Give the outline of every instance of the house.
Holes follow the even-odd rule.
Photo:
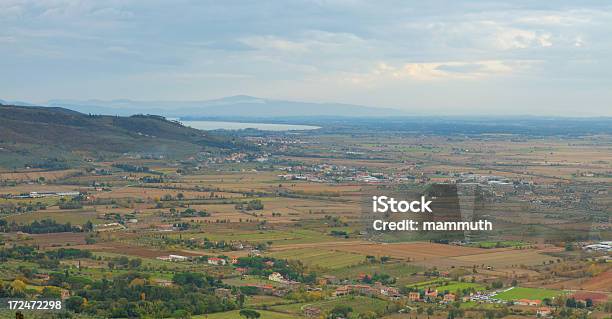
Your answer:
[[[540,306],[542,301],[540,300],[518,299],[520,300],[516,300],[514,303],[518,305],[531,306]]]
[[[34,278],[38,279],[42,281],[48,281],[50,280],[50,276],[47,274],[34,274]]]
[[[388,297],[392,299],[398,299],[402,297],[399,290],[397,288],[391,287],[382,287],[380,291],[381,294]]]
[[[189,259],[189,257],[180,255],[176,255],[170,254],[172,255],[156,257],[158,260],[169,261],[188,261]]]
[[[425,297],[429,297],[430,299],[434,299],[438,297],[438,291],[436,290],[430,290],[428,289],[425,293]]]
[[[266,261],[265,264],[266,265],[269,267],[273,267],[274,266],[274,262],[272,261]]]
[[[188,261],[190,258],[186,256],[178,255],[174,255],[172,254],[168,256],[171,261]]]
[[[329,275],[324,275],[318,281],[320,285],[335,284],[336,284],[339,282],[337,278],[337,277]]]
[[[155,279],[154,282],[156,285],[164,287],[169,287],[173,285],[173,282],[171,280],[163,279]]]
[[[222,258],[213,257],[209,257],[207,263],[213,265],[226,265],[226,260]]]
[[[224,288],[216,288],[214,292],[215,296],[223,298],[229,298],[232,296],[231,291],[230,289]]]
[[[410,292],[408,298],[409,296],[409,300],[413,302],[417,302],[420,301],[420,293],[418,292]]]
[[[285,280],[283,276],[279,273],[278,272],[274,272],[268,276],[268,279],[275,282],[285,282]]]
[[[450,303],[448,302],[454,302],[456,298],[455,294],[449,293],[443,296],[445,297],[443,298],[444,302]]]
[[[334,292],[334,296],[338,297],[339,296],[344,296],[349,294],[350,292],[350,290],[348,286],[340,286],[342,287],[338,287]]]
[[[285,289],[274,289],[273,293],[271,294],[277,297],[282,297],[286,296],[289,292],[289,290]]]
[[[550,307],[541,307],[537,309],[536,315],[539,317],[548,317],[552,315],[552,311]]]
[[[367,285],[353,285],[348,287],[353,292],[360,295],[366,295],[370,296],[378,292],[377,291],[377,290]]]
[[[238,258],[236,257],[231,257],[230,262],[232,264],[237,264],[238,262]]]
[[[318,308],[308,306],[310,307],[305,307],[303,311],[305,316],[308,317],[312,318],[316,318],[320,317],[321,313],[321,310]]]

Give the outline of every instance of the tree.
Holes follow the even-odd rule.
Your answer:
[[[503,282],[499,280],[492,282],[492,286],[494,289],[498,289],[503,287]]]
[[[128,265],[129,263],[129,268],[138,268],[142,264],[142,260],[139,258],[133,258],[135,259],[130,259]]]
[[[333,319],[340,318],[347,318],[350,313],[354,311],[353,310],[350,306],[342,305],[336,305],[331,311],[329,317],[329,318]]]
[[[253,319],[258,318],[261,316],[260,313],[254,310],[248,309],[242,309],[244,310],[240,310],[239,315],[248,319]]]
[[[434,315],[434,309],[432,307],[428,307],[426,312],[428,316],[429,319],[429,316]]]
[[[82,310],[82,305],[83,307],[84,300],[82,297],[78,296],[72,296],[66,300],[66,307],[67,309],[75,312],[78,313]]]
[[[240,308],[242,308],[244,304],[245,300],[245,294],[241,293],[239,293],[238,298],[238,303]]]
[[[53,299],[60,298],[61,294],[61,289],[57,287],[52,286],[48,286],[44,288],[43,289],[41,295],[45,298]]]
[[[190,319],[191,317],[191,315],[187,310],[181,309],[174,311],[172,315],[173,318],[182,319]]]
[[[92,224],[91,220],[89,220],[83,225],[83,229],[85,232],[89,232],[93,231],[93,222]]]

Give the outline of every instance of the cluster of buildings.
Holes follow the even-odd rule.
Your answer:
[[[295,286],[293,285],[297,285],[301,284],[299,282],[286,279],[281,274],[277,272],[274,272],[268,276],[268,280],[286,285]]]
[[[182,262],[192,261],[194,259],[193,257],[174,254],[168,254],[170,255],[156,257],[156,259],[165,261]],[[207,264],[213,265],[216,266],[224,266],[228,264],[228,260],[224,258],[214,257],[208,257],[206,260]],[[230,262],[234,263],[238,263],[236,258],[232,258]]]
[[[74,196],[78,196],[82,194],[78,191],[56,192],[37,192],[33,191],[33,192],[21,194],[19,195],[6,194],[2,197],[9,198],[34,198],[55,197]]]
[[[434,289],[429,289],[425,291],[423,295],[420,292],[416,291],[409,292],[408,299],[413,302],[433,302],[438,301],[441,303],[448,303],[453,302],[457,300],[457,296],[452,293],[440,293]]]
[[[268,162],[270,154],[268,153],[260,153],[240,152],[236,152],[227,155],[213,156],[209,153],[205,154],[199,154],[198,158],[206,164],[215,164],[234,163],[263,162]]]
[[[191,257],[171,254],[166,256],[160,256],[156,258],[159,260],[168,261],[179,262],[190,261],[191,259]]]
[[[608,253],[612,252],[612,241],[604,241],[597,243],[593,244],[589,244],[582,246],[583,251],[596,252],[608,252]]]
[[[93,229],[97,232],[105,232],[118,231],[127,229],[128,228],[124,225],[118,222],[110,222],[112,223],[100,224],[95,224]]]
[[[385,286],[379,282],[375,282],[372,286],[360,284],[350,285],[344,285],[339,287],[334,291],[333,295],[337,297],[353,294],[357,295],[372,296],[376,296],[396,300],[402,298],[403,296],[397,288]]]

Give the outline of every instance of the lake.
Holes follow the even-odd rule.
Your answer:
[[[257,123],[231,122],[219,121],[180,121],[183,125],[202,130],[217,130],[221,129],[226,130],[239,130],[248,128],[261,130],[274,131],[310,130],[319,129],[320,127],[315,126],[303,125],[281,124]]]

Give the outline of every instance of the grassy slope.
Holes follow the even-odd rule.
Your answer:
[[[25,164],[41,162],[56,162],[72,164],[80,159],[80,151],[95,156],[100,156],[130,152],[135,152],[172,157],[178,157],[196,153],[205,147],[214,148],[229,148],[248,147],[248,145],[225,138],[211,135],[206,132],[190,128],[157,116],[138,115],[127,117],[105,116],[92,116],[60,108],[9,106],[0,104],[0,117],[2,121],[0,128],[0,158],[6,158],[0,164],[6,166],[21,167]]]

